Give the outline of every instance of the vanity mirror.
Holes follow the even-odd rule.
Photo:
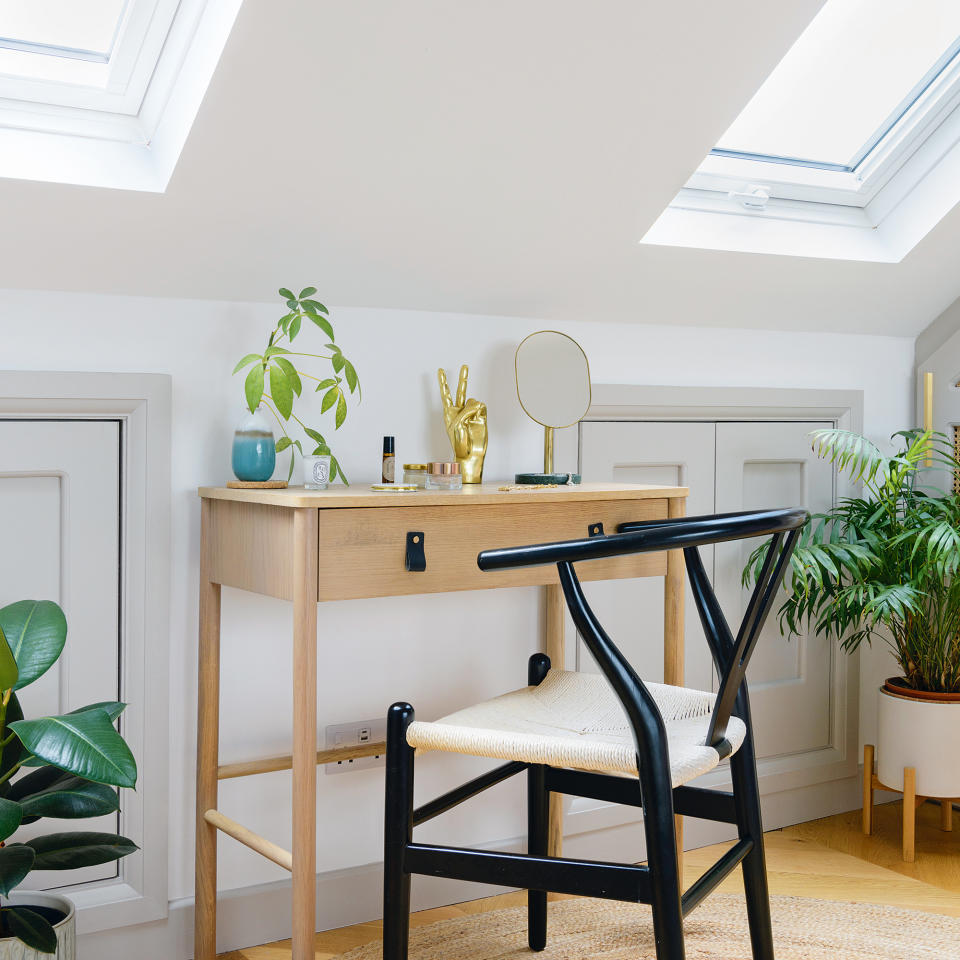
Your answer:
[[[521,473],[516,475],[516,482],[529,484],[580,482],[580,475],[554,474],[553,453],[554,429],[576,425],[588,411],[591,401],[590,372],[586,354],[578,343],[567,335],[554,331],[539,331],[528,336],[518,346],[515,357],[515,367],[518,399],[525,413],[533,420],[544,427],[543,473]]]

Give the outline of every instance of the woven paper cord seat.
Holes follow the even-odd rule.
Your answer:
[[[407,731],[407,744],[420,750],[435,750],[634,777],[638,774],[636,752],[626,714],[603,675],[551,670],[540,685],[523,688],[456,712],[434,722],[413,721]],[[657,704],[666,727],[673,787],[680,786],[718,766],[719,752],[704,743],[717,695],[712,693],[655,683],[645,684]],[[731,717],[725,733],[734,753],[742,745],[747,729],[739,718]]]

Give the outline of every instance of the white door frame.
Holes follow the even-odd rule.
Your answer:
[[[168,656],[169,644],[171,379],[168,375],[99,373],[0,371],[0,419],[105,419],[121,421],[121,637],[121,686],[123,697],[137,706],[123,715],[121,729],[139,764],[137,791],[123,791],[120,829],[142,849],[119,862],[118,878],[61,889],[78,907],[78,931],[86,933],[166,918],[168,907],[168,851],[169,731]]]
[[[593,385],[591,406],[581,422],[614,421],[702,421],[831,420],[841,429],[863,432],[863,391],[733,387],[689,387],[616,384]],[[758,763],[758,774],[764,798],[765,821],[770,827],[803,821],[803,789],[833,796],[836,789],[837,813],[857,806],[859,769],[859,654],[846,654],[835,644],[831,652],[831,670],[839,682],[833,685],[830,745],[807,762],[818,769],[788,769],[797,764],[790,758],[772,758]],[[580,427],[555,431],[555,459],[558,471],[582,472]],[[578,832],[619,825],[635,819],[637,815],[616,809],[597,809],[568,818],[569,827]],[[835,498],[855,495],[859,488],[844,477],[835,478]],[[730,781],[725,772],[720,770],[704,778],[704,786],[722,787]],[[576,639],[568,629],[566,656],[570,663],[575,662]]]

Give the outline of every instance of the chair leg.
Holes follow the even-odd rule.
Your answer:
[[[528,803],[528,852],[532,855],[547,856],[549,816],[549,794],[545,785],[545,766],[538,764],[531,765],[527,773]],[[547,892],[543,890],[528,890],[528,944],[531,950],[540,951],[545,948],[547,928]]]
[[[531,765],[527,774],[528,810],[528,852],[533,855],[544,856],[548,854],[549,811],[549,794],[545,785],[545,767],[541,765]],[[542,890],[528,890],[528,944],[531,950],[540,951],[545,948],[547,928],[547,892]],[[528,661],[528,685],[538,685],[545,678],[550,668],[550,659],[542,654],[534,654]]]
[[[685,960],[681,888],[671,781],[664,737],[660,752],[648,757],[640,766],[640,780],[648,861],[651,877],[652,899],[651,903],[657,960]]]
[[[749,708],[745,689],[741,689],[738,699],[738,714],[747,725],[748,734],[743,744],[731,759],[731,771],[737,816],[739,837],[753,839],[753,850],[741,861],[753,955],[753,960],[774,960],[774,952],[760,800]]]
[[[414,751],[408,744],[406,738],[407,728],[414,718],[414,710],[408,703],[394,703],[389,710],[387,720],[385,799],[384,895],[383,912],[383,960],[407,960],[409,929],[411,875],[404,870],[403,862],[405,846],[412,841],[413,788],[413,765]]]

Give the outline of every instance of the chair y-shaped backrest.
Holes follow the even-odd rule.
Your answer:
[[[653,698],[636,672],[604,630],[587,601],[573,567],[574,562],[638,553],[682,549],[704,632],[721,680],[706,742],[717,749],[723,758],[731,752],[725,731],[743,683],[748,665],[796,543],[797,534],[809,517],[802,509],[781,509],[622,524],[617,534],[572,541],[484,551],[478,557],[478,565],[485,570],[556,563],[565,598],[576,627],[625,708],[640,755],[665,749],[663,723]],[[698,547],[759,536],[772,537],[738,634],[735,640],[705,571]]]

